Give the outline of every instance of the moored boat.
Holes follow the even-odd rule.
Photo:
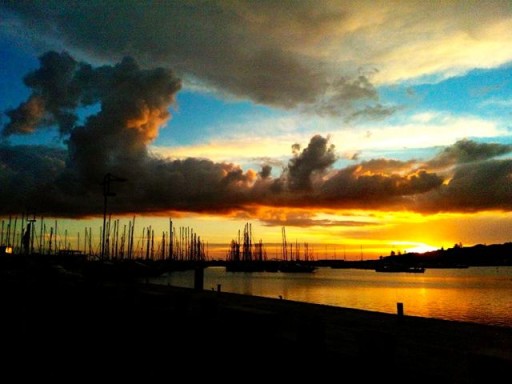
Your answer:
[[[316,267],[313,265],[308,263],[290,262],[282,262],[279,266],[279,270],[280,272],[291,273],[311,273],[315,271]]]
[[[378,265],[375,269],[376,272],[397,272],[418,273],[423,273],[425,272],[425,268],[420,266],[400,265],[396,264],[385,264],[381,265]]]

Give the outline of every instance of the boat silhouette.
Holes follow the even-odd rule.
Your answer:
[[[378,265],[375,269],[376,272],[397,272],[418,273],[423,273],[425,272],[425,268],[420,266],[411,265],[391,264],[381,264],[383,265]]]

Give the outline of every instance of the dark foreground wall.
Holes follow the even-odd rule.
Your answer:
[[[218,382],[265,380],[269,382],[305,379],[316,382],[355,382],[368,379],[391,380],[395,382],[488,382],[501,373],[510,373],[512,366],[512,329],[386,314],[223,293],[124,283],[93,282],[51,271],[46,274],[29,275],[2,273],[0,281],[2,348],[8,354],[2,365],[6,369],[14,369],[20,381],[27,375],[37,375],[40,381],[47,377],[75,381],[88,380],[103,381],[107,379],[119,381],[137,378],[145,381],[194,382],[208,380]]]

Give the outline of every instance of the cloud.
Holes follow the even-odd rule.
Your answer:
[[[12,147],[0,144],[0,185],[0,201],[2,205],[1,213],[18,213],[39,209],[48,195],[53,197],[56,201],[60,200],[60,194],[56,185],[66,162],[66,151],[58,148],[50,148],[42,146],[24,146]]]
[[[1,133],[6,136],[31,134],[52,124],[59,126],[66,149],[40,146],[0,146],[0,213],[7,214],[31,211],[38,214],[76,217],[101,215],[103,210],[102,179],[108,172],[128,180],[122,183],[113,182],[112,189],[118,194],[109,202],[109,210],[114,213],[158,213],[173,211],[222,213],[245,212],[250,215],[260,206],[283,208],[352,209],[396,209],[423,212],[511,209],[512,192],[508,184],[512,173],[512,160],[498,158],[511,153],[511,145],[462,140],[444,149],[430,160],[415,160],[403,161],[381,158],[364,161],[339,169],[333,168],[338,157],[328,136],[313,135],[304,149],[300,143],[292,144],[292,156],[279,174],[273,175],[271,166],[278,164],[267,158],[260,158],[261,170],[243,170],[239,165],[227,162],[216,162],[202,158],[173,159],[152,154],[149,147],[170,118],[169,110],[180,87],[180,81],[172,71],[162,68],[142,69],[134,59],[126,58],[114,65],[94,67],[86,63],[77,61],[67,54],[51,52],[41,56],[41,67],[26,76],[25,81],[32,91],[27,100],[8,113],[9,120]],[[97,102],[101,107],[80,123],[76,117],[80,108]],[[42,101],[38,109],[26,108],[35,99]],[[305,218],[294,217],[297,226]]]
[[[445,148],[434,158],[427,163],[431,167],[447,167],[456,164],[460,164],[481,161],[508,154],[512,152],[512,145],[508,144],[490,143],[478,143],[471,140],[465,139],[457,141],[454,145]]]
[[[289,212],[273,209],[265,209],[258,212],[258,219],[266,226],[282,226],[307,227],[319,226],[322,227],[356,227],[375,226],[379,224],[371,221],[357,220],[340,220],[325,218],[318,218],[315,213],[300,211],[293,211]]]
[[[448,184],[443,186],[438,190],[423,196],[421,200],[420,209],[430,212],[472,212],[494,210],[510,211],[512,208],[512,190],[510,187],[510,182],[512,175],[512,160],[508,159],[504,160],[488,160],[477,163],[465,164],[458,166],[453,176]]]
[[[14,134],[26,134],[33,133],[41,122],[43,121],[45,112],[45,104],[43,98],[36,96],[32,96],[27,101],[22,103],[15,109],[7,111],[6,114],[9,118],[11,122],[5,126],[2,132],[3,137]]]
[[[40,57],[40,68],[24,77],[24,84],[32,90],[32,94],[27,101],[21,104],[18,108],[6,112],[12,122],[3,129],[3,135],[7,136],[16,133],[31,133],[39,127],[58,125],[61,133],[69,133],[78,118],[73,111],[81,104],[86,105],[97,100],[91,100],[82,104],[80,99],[87,86],[82,80],[83,75],[79,74],[82,68],[78,68],[79,64],[67,53],[48,52]]]
[[[294,157],[289,161],[288,168],[288,186],[293,191],[308,191],[312,189],[312,176],[320,176],[327,171],[330,166],[336,161],[336,157],[333,144],[328,145],[328,138],[324,138],[316,134],[311,140],[307,148],[300,152],[300,144],[295,144],[291,147],[294,151]]]
[[[370,173],[374,174],[381,173],[395,173],[400,174],[404,172],[408,172],[412,169],[417,168],[417,161],[415,160],[404,161],[389,159],[385,159],[382,158],[378,159],[373,159],[366,161],[362,162],[358,167],[358,172],[362,174],[366,174]]]
[[[385,106],[379,103],[377,103],[373,105],[367,105],[360,109],[355,111],[348,115],[347,119],[348,121],[357,119],[374,120],[380,120],[390,116],[401,108],[397,106]]]
[[[325,205],[330,204],[342,208],[370,208],[381,209],[412,208],[411,196],[418,195],[438,188],[444,180],[437,175],[423,170],[413,172],[402,176],[396,173],[366,173],[364,166],[354,165],[340,170],[333,176],[323,183],[319,198]]]
[[[92,1],[80,5],[51,1],[29,4],[8,1],[3,3],[2,10],[9,22],[4,24],[10,34],[15,34],[18,29],[40,43],[51,42],[48,48],[69,50],[76,56],[101,62],[119,60],[125,56],[134,57],[144,65],[158,64],[172,67],[190,83],[201,83],[218,91],[264,104],[286,108],[300,107],[334,115],[352,113],[383,106],[378,104],[379,97],[369,78],[358,73],[359,64],[349,63],[332,68],[339,58],[319,55],[318,43],[323,40],[331,40],[337,35],[336,28],[337,23],[350,23],[353,5],[346,9],[335,4],[326,3],[321,6],[315,3],[300,2],[291,7],[285,3],[273,1],[257,4],[248,1],[236,2],[162,2],[130,1],[108,4]]]
[[[167,109],[174,99],[175,93],[180,89],[181,85],[172,72],[160,68],[150,71],[141,70],[134,60],[128,57],[115,66],[105,66],[93,69],[89,64],[76,62],[67,52],[59,53],[51,51],[40,56],[40,68],[28,74],[24,79],[25,84],[32,92],[28,100],[15,109],[6,112],[10,120],[2,132],[5,137],[17,133],[31,133],[41,127],[55,125],[59,127],[61,134],[69,134],[75,127],[78,120],[77,108],[100,103],[102,110],[95,118],[109,121],[110,127],[101,124],[103,129],[120,129],[128,127],[146,137],[143,141],[150,142],[157,136],[156,130],[170,117]],[[88,121],[91,127],[99,121]]]
[[[263,165],[261,170],[259,174],[262,179],[268,178],[271,174],[272,168],[270,165]]]
[[[115,61],[130,55],[145,65],[160,65],[174,68],[187,82],[200,83],[238,97],[249,98],[260,103],[288,108],[302,106],[321,113],[376,117],[383,117],[393,112],[396,107],[381,104],[374,84],[390,84],[406,80],[441,79],[462,74],[474,68],[493,68],[512,61],[512,13],[508,0],[487,2],[462,0],[438,2],[435,6],[426,1],[378,2],[367,0],[337,1],[333,0],[288,2],[278,1],[253,2],[248,0],[234,2],[218,1],[155,2],[130,0],[118,2],[89,1],[85,3],[50,1],[31,3],[6,0],[0,9],[6,20],[2,25],[6,33],[30,37],[48,48],[67,49],[83,59],[88,58],[103,62]]]
[[[364,75],[360,75],[353,79],[342,77],[336,80],[326,88],[324,95],[319,98],[314,104],[305,109],[308,111],[313,111],[322,116],[345,116],[346,121],[362,118],[372,120],[377,120],[391,115],[399,108],[395,106],[385,106],[380,103],[378,93],[376,89],[371,83],[368,77]]]
[[[449,146],[463,138],[476,137],[485,137],[487,141],[494,137],[509,135],[503,125],[472,116],[454,117],[446,113],[426,112],[403,117],[392,122],[369,122],[365,124],[340,124],[339,120],[325,119],[319,116],[309,115],[295,115],[287,118],[275,117],[256,117],[252,114],[245,115],[243,121],[232,122],[227,120],[220,124],[206,127],[210,131],[218,134],[204,142],[183,146],[156,147],[152,145],[150,150],[161,155],[174,158],[203,157],[219,162],[234,162],[246,169],[250,167],[256,168],[263,163],[262,157],[273,159],[271,164],[275,172],[287,164],[290,152],[290,143],[296,142],[307,143],[313,135],[330,136],[329,142],[335,145],[341,159],[348,159],[358,153],[357,160],[365,160],[382,156],[419,157],[426,159],[432,156],[441,148]]]

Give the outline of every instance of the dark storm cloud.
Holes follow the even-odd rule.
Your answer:
[[[49,52],[40,57],[41,67],[26,76],[25,80],[32,92],[27,101],[9,113],[9,120],[2,131],[2,135],[28,134],[51,123],[59,126],[68,151],[47,149],[43,147],[3,147],[0,173],[4,192],[2,204],[3,213],[17,213],[29,210],[39,213],[69,216],[98,215],[102,210],[102,189],[100,184],[107,172],[128,180],[123,183],[113,183],[112,187],[118,194],[110,205],[111,212],[155,212],[168,210],[209,211],[225,211],[239,207],[254,198],[254,193],[266,185],[263,178],[257,184],[258,174],[252,170],[244,172],[239,166],[200,159],[171,160],[155,157],[149,153],[148,147],[157,136],[159,130],[170,118],[169,110],[180,87],[180,82],[171,71],[161,68],[148,70],[140,68],[132,58],[125,58],[114,66],[93,67],[85,63],[77,62],[66,53]],[[97,102],[100,106],[98,113],[89,116],[83,124],[74,123],[62,130],[60,118],[64,111],[75,118],[79,108]],[[35,98],[43,100],[41,110],[34,114],[26,111],[25,105]],[[29,122],[30,128],[22,128]],[[269,171],[263,168],[263,176]],[[259,193],[266,195],[263,189]]]
[[[336,160],[334,145],[328,143],[328,139],[316,134],[311,140],[307,147],[300,154],[300,147],[297,143],[291,147],[295,155],[289,162],[288,167],[288,185],[291,190],[296,191],[310,191],[313,187],[313,182],[312,177],[322,175],[327,169],[333,165]]]
[[[272,167],[269,165],[264,165],[259,173],[260,177],[264,179],[269,177],[271,175]]]
[[[446,167],[451,165],[481,161],[508,154],[512,152],[512,145],[507,144],[489,143],[480,143],[466,139],[458,141],[453,145],[445,148],[434,158],[427,163],[431,167]]]
[[[180,82],[171,71],[163,68],[143,69],[130,57],[112,66],[95,67],[75,60],[67,54],[50,52],[41,57],[41,67],[26,76],[25,81],[32,92],[20,106],[8,113],[9,120],[1,131],[4,136],[28,134],[51,125],[59,126],[66,150],[37,146],[0,146],[0,213],[7,214],[25,212],[75,217],[101,215],[103,208],[102,181],[105,174],[111,173],[127,181],[111,184],[116,197],[110,200],[109,210],[114,213],[182,211],[195,212],[244,212],[248,215],[258,214],[258,206],[276,207],[334,209],[401,209],[425,212],[450,211],[472,211],[486,209],[511,209],[512,195],[510,180],[512,176],[512,160],[493,159],[511,152],[511,145],[483,144],[465,140],[446,148],[429,162],[374,159],[339,169],[333,168],[337,158],[334,147],[326,136],[314,135],[303,150],[300,144],[292,144],[292,156],[280,175],[273,178],[269,161],[263,161],[261,171],[244,170],[236,164],[216,163],[206,159],[172,160],[153,156],[148,148],[170,117],[169,111],[180,88]],[[98,103],[100,110],[79,124],[76,117],[79,108]],[[306,217],[289,217],[297,225],[316,225]],[[267,223],[278,223],[270,216]],[[27,107],[37,101],[37,108]]]
[[[510,153],[512,145],[493,143],[479,143],[469,140],[461,140],[443,150],[430,161],[422,162],[418,160],[401,161],[388,159],[374,159],[340,169],[330,173],[329,177],[314,185],[312,196],[304,205],[340,208],[403,209],[420,212],[472,212],[484,210],[503,210],[507,211],[512,209],[512,159],[494,159]]]
[[[8,136],[12,134],[26,134],[31,133],[38,128],[57,125],[62,135],[68,133],[72,130],[78,119],[75,112],[77,107],[89,105],[98,101],[98,97],[92,97],[97,91],[101,83],[90,77],[90,68],[84,64],[76,61],[67,53],[59,53],[51,51],[46,53],[40,57],[40,68],[24,77],[24,83],[33,92],[27,100],[15,109],[5,112],[10,119],[10,123],[3,129],[3,135]],[[87,91],[92,87],[92,95]]]
[[[66,151],[62,149],[39,146],[19,146],[13,147],[0,145],[0,195],[1,213],[16,213],[31,211],[39,211],[47,196],[52,196],[52,198],[59,199],[56,193],[57,188],[55,184],[65,167]]]
[[[424,193],[437,188],[442,184],[443,179],[435,174],[429,173],[423,170],[402,176],[396,173],[366,173],[362,167],[355,165],[340,170],[322,185],[321,200],[330,201],[333,206],[360,208],[396,208],[401,205],[406,206],[410,206],[410,197],[415,195]]]
[[[108,124],[100,124],[102,130],[121,131],[126,127],[132,128],[140,133],[142,141],[147,142],[155,138],[160,121],[167,119],[169,115],[167,109],[175,94],[180,87],[180,82],[174,76],[172,72],[161,68],[150,71],[140,69],[133,59],[128,57],[115,66],[105,66],[93,69],[89,64],[76,62],[67,52],[59,53],[51,51],[40,56],[40,68],[24,77],[25,84],[32,92],[27,101],[20,104],[18,108],[6,112],[10,120],[1,133],[5,136],[16,134],[31,133],[37,129],[55,124],[59,127],[61,134],[68,134],[75,129],[78,120],[77,108],[100,103],[102,111],[87,123],[89,131],[100,120],[105,120]]]
[[[5,137],[15,134],[29,134],[34,132],[44,119],[45,115],[45,104],[43,98],[32,95],[27,101],[20,104],[18,108],[6,111],[6,115],[10,118],[10,123],[5,126],[1,134]]]
[[[421,210],[432,212],[437,212],[441,211],[448,212],[452,211],[473,212],[484,210],[503,210],[507,211],[512,209],[512,186],[511,182],[512,174],[512,160],[508,159],[504,160],[490,160],[469,164],[463,164],[458,167],[449,183],[441,188],[426,195],[421,198]]]
[[[378,95],[368,76],[359,74],[356,64],[327,65],[317,56],[318,44],[347,20],[348,10],[338,4],[324,4],[320,7],[314,2],[295,2],[291,8],[288,2],[253,2],[249,1],[225,2],[182,1],[178,2],[155,2],[128,0],[120,2],[87,1],[83,2],[48,1],[40,2],[4,1],[3,8],[19,25],[20,30],[37,40],[54,42],[59,47],[64,47],[80,57],[93,58],[102,61],[120,60],[123,56],[133,56],[144,65],[172,66],[181,77],[199,82],[237,97],[249,98],[259,103],[287,108],[300,107],[319,113],[333,115],[380,117],[393,113],[394,109],[380,104]]]
[[[236,166],[225,164],[217,164],[207,160],[191,159],[172,161],[147,156],[142,163],[117,164],[112,168],[115,175],[125,177],[125,182],[111,182],[111,190],[116,193],[115,198],[109,199],[109,211],[116,213],[132,213],[159,212],[169,210],[224,212],[241,207],[246,198],[247,189],[246,185],[253,176],[249,173],[244,173]],[[0,151],[0,180],[2,187],[0,191],[1,214],[17,214],[24,212],[70,217],[96,216],[101,214],[103,208],[102,185],[103,173],[90,180],[90,175],[83,176],[72,164],[66,151],[39,146],[1,146]]]

